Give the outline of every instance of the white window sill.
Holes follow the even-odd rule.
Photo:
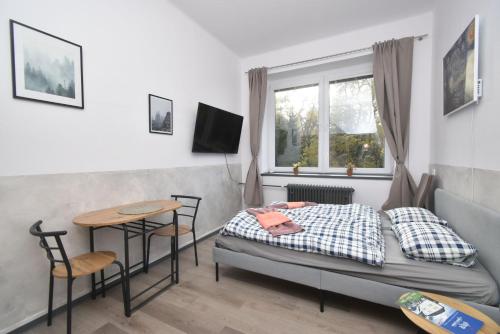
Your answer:
[[[316,178],[328,178],[351,179],[357,179],[380,180],[393,180],[393,174],[356,174],[356,173],[351,176],[341,173],[321,173],[305,172],[301,172],[297,175],[293,174],[293,172],[266,172],[261,174],[261,176],[286,177],[293,177]]]

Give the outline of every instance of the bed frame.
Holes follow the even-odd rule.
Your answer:
[[[403,293],[410,291],[410,289],[310,267],[275,261],[213,246],[213,256],[216,272],[216,280],[219,281],[219,263],[286,280],[316,288],[318,291],[321,313],[324,309],[324,292],[328,291],[392,307],[399,308],[396,302]],[[478,248],[480,262],[489,272],[500,287],[500,213],[484,207],[438,188],[435,192],[435,214],[445,219],[458,234]],[[470,302],[465,302],[490,316],[495,322],[500,322],[500,311],[498,306],[491,306]]]

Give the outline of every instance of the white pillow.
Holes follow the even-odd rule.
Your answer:
[[[403,207],[401,208],[397,208],[385,211],[386,214],[390,217],[392,224],[416,222],[433,223],[442,225],[447,226],[448,224],[445,220],[440,218],[435,215],[430,211],[426,209],[417,207]]]

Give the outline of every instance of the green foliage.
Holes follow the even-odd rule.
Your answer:
[[[299,161],[302,166],[318,166],[318,110],[314,107],[309,110],[305,119],[302,123],[302,131],[300,157],[300,161]]]
[[[314,166],[314,167],[318,166],[318,135],[311,135],[309,136],[304,136],[302,141],[301,150],[301,157],[300,162],[301,166],[310,166],[308,167]]]
[[[287,139],[288,131],[285,130],[281,128],[277,128],[275,134],[275,146],[276,154],[281,155],[284,153],[287,143]]]
[[[330,150],[329,154],[330,162],[330,167],[346,167],[348,162],[352,162],[357,168],[384,168],[384,145],[375,134],[364,134],[360,135],[352,134],[336,134],[334,135],[330,135]]]

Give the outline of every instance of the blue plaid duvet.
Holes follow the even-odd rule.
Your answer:
[[[220,233],[222,235],[232,236],[298,251],[309,252],[351,259],[374,266],[382,266],[384,262],[384,240],[381,229],[381,223],[379,215],[372,207],[358,204],[340,205],[321,204],[292,210],[282,209],[278,210],[304,228],[303,232],[275,237],[261,227],[254,216],[242,211],[225,224]]]

